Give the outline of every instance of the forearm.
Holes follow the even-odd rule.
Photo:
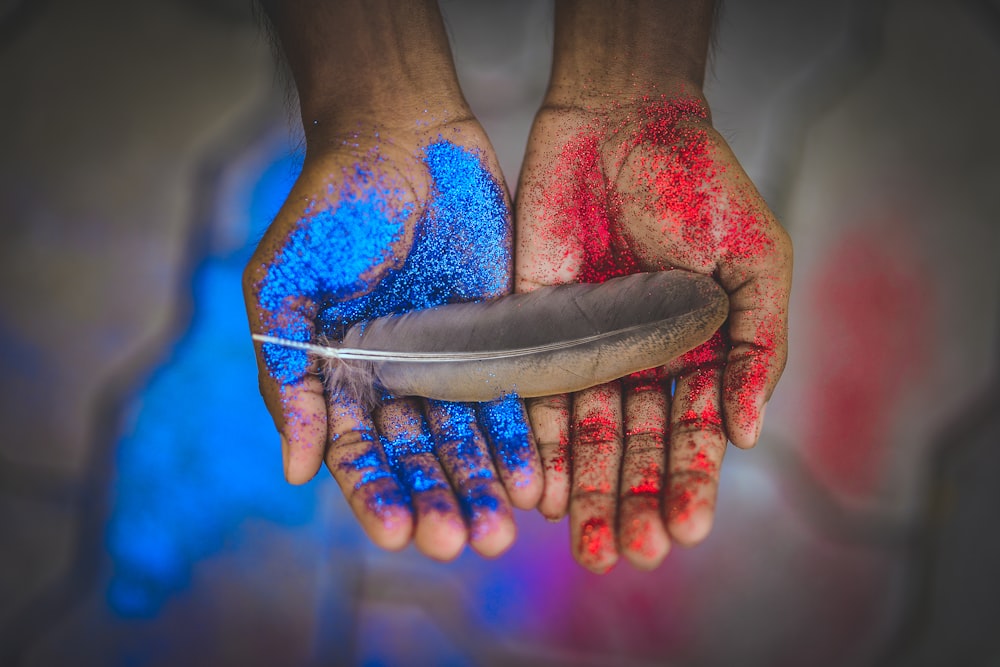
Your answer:
[[[671,94],[682,90],[699,95],[703,83],[717,0],[556,0],[555,31],[552,74],[545,104],[552,106],[602,105],[601,98],[607,101],[627,99],[639,94]]]
[[[470,114],[460,91],[447,38],[436,0],[280,0],[262,2],[283,48],[298,91],[307,144],[360,123],[412,122],[417,119],[433,122],[446,120],[439,115],[446,113],[450,121]]]

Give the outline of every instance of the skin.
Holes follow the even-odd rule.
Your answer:
[[[553,67],[549,88],[530,135],[519,186],[516,210],[515,288],[519,292],[582,279],[590,269],[582,229],[568,234],[558,194],[595,187],[593,179],[583,183],[577,160],[582,145],[592,146],[596,166],[586,174],[600,183],[595,205],[609,225],[610,240],[625,272],[679,268],[714,276],[730,295],[730,316],[717,339],[665,368],[573,394],[528,401],[529,414],[543,463],[546,487],[538,509],[553,521],[569,513],[572,552],[579,563],[593,572],[607,572],[622,554],[633,566],[648,570],[660,564],[673,543],[689,546],[704,540],[712,527],[722,459],[729,441],[742,448],[753,447],[759,437],[765,407],[782,372],[787,354],[787,309],[793,260],[790,240],[743,171],[724,139],[714,130],[702,90],[715,2],[700,0],[620,2],[557,0]],[[694,218],[676,214],[678,192],[705,192],[713,216],[696,228]],[[661,175],[678,174],[681,185],[673,191],[655,185]],[[679,108],[700,108],[702,113],[677,113]],[[726,239],[729,243],[705,243],[705,238]],[[668,127],[656,134],[649,127]]]
[[[245,269],[243,283],[251,332],[264,333],[279,323],[300,323],[312,334],[321,310],[337,313],[356,299],[385,290],[383,279],[400,269],[417,240],[419,215],[430,197],[433,184],[422,158],[431,142],[444,139],[473,153],[502,188],[509,212],[509,200],[492,147],[461,95],[436,2],[410,2],[404,19],[393,1],[304,1],[264,5],[296,81],[305,132],[306,156],[301,176]],[[456,557],[467,543],[484,556],[497,556],[511,546],[516,534],[511,508],[535,508],[542,491],[540,464],[526,425],[526,465],[509,469],[496,449],[510,443],[490,441],[482,424],[483,414],[475,404],[459,409],[412,398],[381,398],[372,409],[348,392],[328,393],[319,375],[311,372],[289,381],[271,367],[257,343],[260,391],[279,431],[286,479],[293,484],[306,483],[325,461],[370,539],[379,546],[394,551],[411,543],[432,559],[447,560]],[[261,305],[270,270],[297,231],[309,226],[315,211],[336,211],[357,185],[359,167],[393,192],[393,208],[413,211],[385,253],[357,277],[355,292],[289,294],[279,313]],[[363,243],[369,230],[363,225],[343,230],[334,238],[310,239],[316,243],[338,243],[349,249]],[[492,501],[476,505],[475,497]]]

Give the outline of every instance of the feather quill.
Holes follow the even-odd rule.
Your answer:
[[[542,288],[527,294],[514,294],[483,302],[454,304],[375,319],[350,327],[340,345],[322,345],[254,334],[257,341],[304,350],[329,360],[327,376],[331,391],[344,390],[367,400],[376,385],[397,396],[413,395],[452,401],[487,401],[514,392],[523,397],[542,396],[581,390],[643,370],[660,366],[706,341],[722,324],[728,313],[728,296],[711,277],[676,270],[625,276],[599,284],[570,284]]]

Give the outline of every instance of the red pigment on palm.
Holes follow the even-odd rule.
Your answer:
[[[577,278],[579,282],[598,283],[612,278],[639,272],[638,262],[621,237],[612,221],[608,187],[601,165],[601,148],[605,133],[596,129],[583,132],[562,149],[556,164],[558,177],[551,191],[546,193],[546,209],[551,212],[550,223],[545,232],[553,238],[572,242],[581,254],[581,267]]]
[[[695,266],[708,259],[713,259],[715,265],[721,262],[736,263],[750,261],[773,249],[773,242],[767,233],[766,221],[759,212],[746,210],[735,195],[734,182],[740,178],[723,176],[726,166],[718,161],[714,153],[716,148],[705,126],[708,114],[703,104],[695,99],[684,99],[648,105],[642,111],[640,129],[633,137],[633,148],[640,150],[638,179],[654,194],[651,213],[663,222],[662,232],[666,237],[683,239]]]

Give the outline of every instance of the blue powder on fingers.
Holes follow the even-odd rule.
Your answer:
[[[450,472],[453,482],[458,485],[458,497],[466,518],[473,522],[487,512],[495,512],[501,505],[501,501],[496,495],[495,474],[492,461],[476,428],[476,411],[473,404],[428,400],[428,404],[432,410],[443,412],[445,416],[439,437],[442,441],[451,444],[450,448],[439,447],[438,454]]]
[[[498,464],[513,472],[527,469],[533,459],[530,438],[530,429],[523,404],[518,397],[512,395],[479,405],[480,420],[487,438],[493,443],[498,459]]]
[[[366,485],[382,479],[393,478],[393,475],[376,451],[369,449],[369,450],[350,461],[341,465],[347,468],[351,468],[362,473],[358,481],[355,485],[355,489],[359,489]]]

